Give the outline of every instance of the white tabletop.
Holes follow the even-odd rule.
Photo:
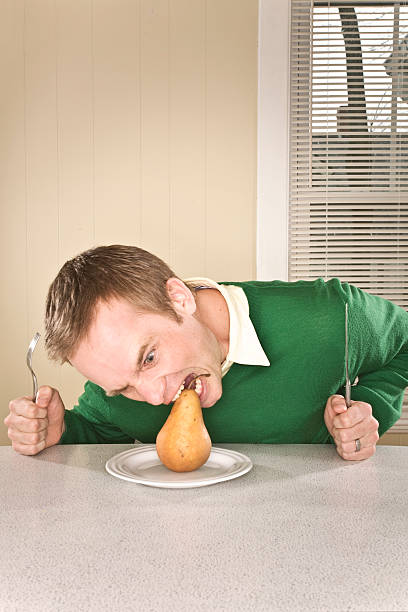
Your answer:
[[[408,611],[407,569],[408,565],[408,447],[379,446],[373,459],[355,463],[342,461],[331,446],[302,445],[280,446],[256,445],[224,445],[247,454],[255,464],[252,471],[238,479],[201,488],[171,490],[152,488],[118,479],[105,472],[105,460],[131,446],[127,445],[76,445],[53,447],[35,457],[21,457],[9,447],[0,447],[1,525],[0,569],[1,573],[0,610],[29,612],[102,611],[259,611]]]

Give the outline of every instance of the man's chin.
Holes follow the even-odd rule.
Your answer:
[[[222,396],[222,388],[220,392],[215,398],[213,397],[205,398],[202,404],[201,403],[202,408],[208,408],[214,406]]]

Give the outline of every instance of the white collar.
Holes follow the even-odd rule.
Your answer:
[[[270,363],[261,345],[249,315],[249,307],[247,298],[242,288],[232,285],[221,285],[210,279],[201,277],[195,278],[184,279],[193,285],[207,287],[217,289],[223,296],[226,301],[229,313],[230,322],[229,339],[229,348],[227,356],[222,365],[222,377],[226,374],[234,362],[239,364],[252,365],[269,366]]]

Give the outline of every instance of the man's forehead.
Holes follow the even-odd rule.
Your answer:
[[[102,363],[107,364],[111,361],[129,366],[128,361],[132,361],[132,367],[136,368],[142,359],[147,349],[157,335],[155,331],[157,324],[153,313],[137,310],[134,305],[124,300],[112,299],[108,301],[101,301],[95,309],[91,322],[86,333],[78,343],[75,351],[70,357],[71,362],[77,362],[83,366],[90,359],[96,364]]]
[[[100,333],[107,329],[115,329],[120,334],[122,329],[125,334],[131,326],[133,332],[140,337],[140,341],[145,343],[146,337],[157,330],[161,332],[165,329],[170,329],[177,325],[173,318],[168,313],[164,313],[143,309],[126,299],[116,297],[112,297],[106,300],[100,300],[96,305],[89,330],[90,333]]]
[[[124,298],[114,296],[103,300],[101,298],[96,304],[93,313],[92,322],[98,322],[107,320],[112,321],[116,319],[121,320],[131,319],[140,320],[146,319],[153,315],[158,314],[146,309],[143,309],[132,302]]]

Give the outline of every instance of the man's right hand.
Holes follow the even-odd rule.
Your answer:
[[[38,392],[35,404],[29,397],[23,397],[12,400],[9,405],[10,412],[4,420],[5,425],[8,426],[8,436],[12,442],[12,447],[19,453],[25,455],[35,455],[47,448],[58,443],[64,431],[64,405],[57,390],[47,386],[41,386]]]

